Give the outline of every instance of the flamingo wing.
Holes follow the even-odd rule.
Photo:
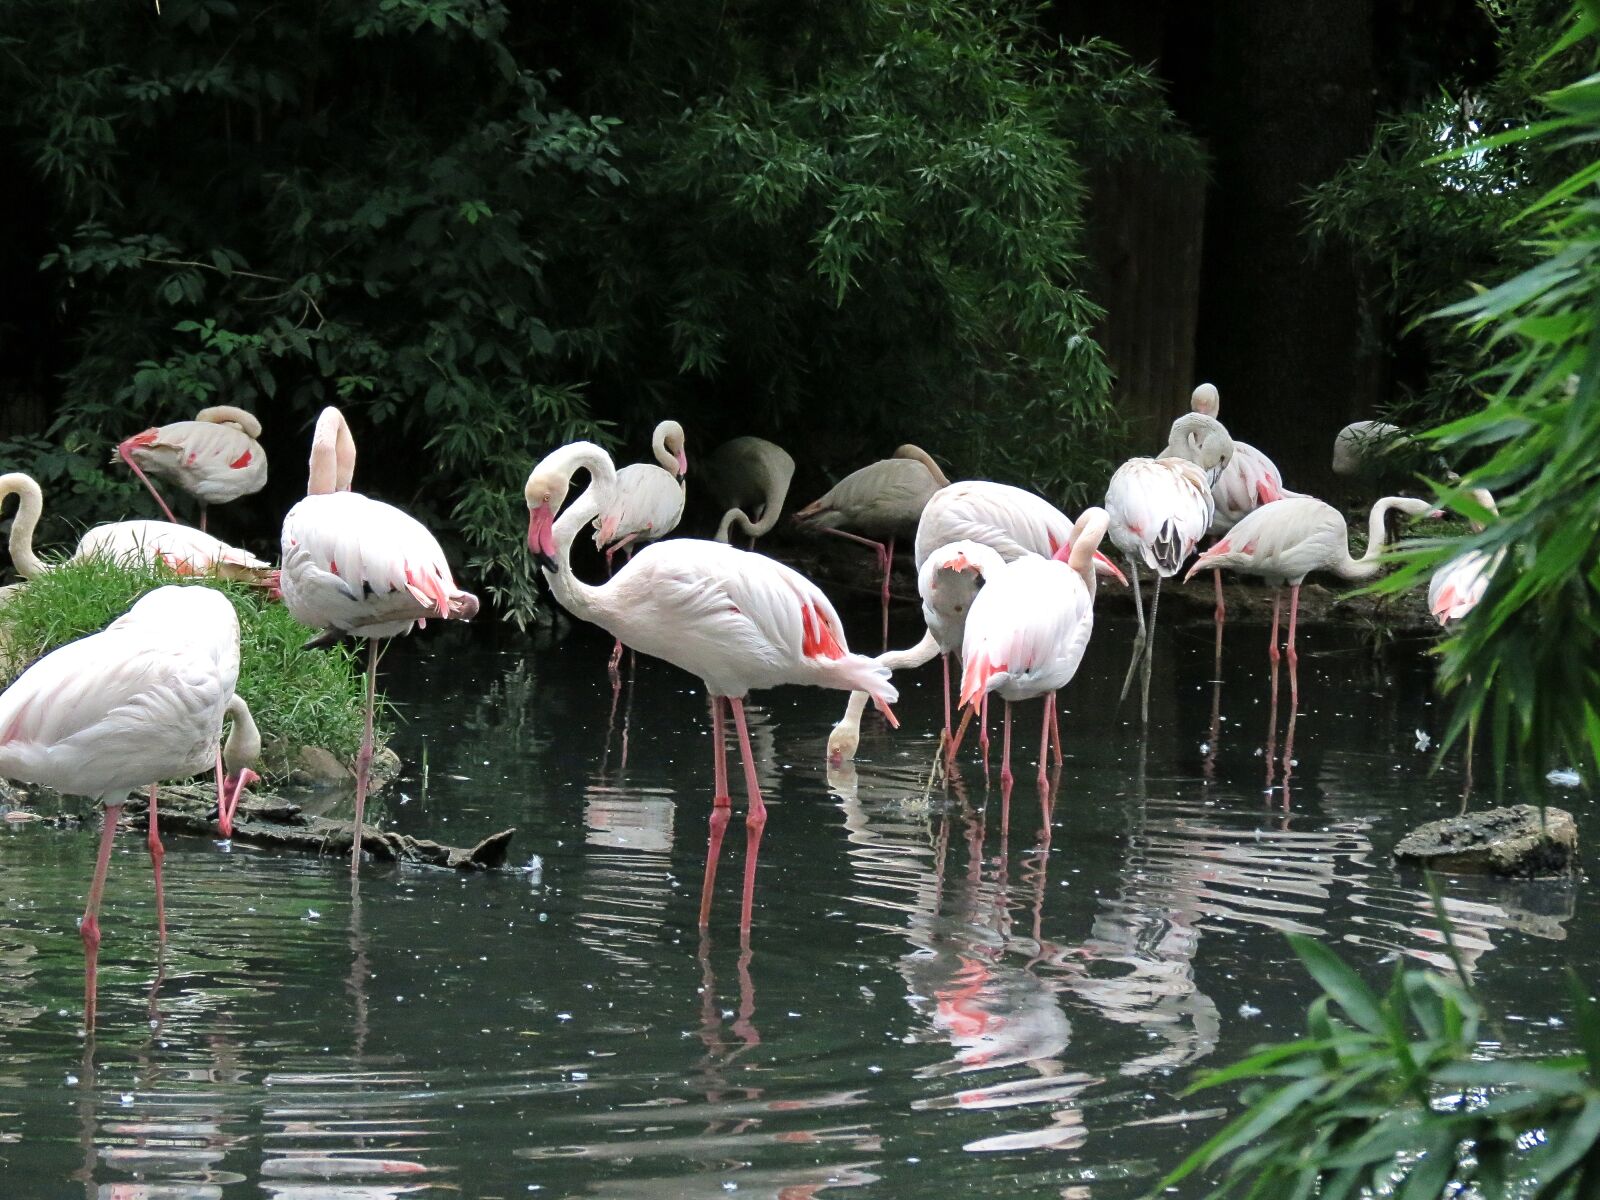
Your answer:
[[[1204,473],[1194,464],[1178,458],[1149,459],[1136,457],[1120,466],[1108,485],[1105,506],[1110,517],[1109,532],[1113,543],[1130,559],[1143,562],[1149,569],[1167,577],[1175,574],[1211,526],[1215,506]]]
[[[1061,512],[1042,498],[1018,488],[988,481],[960,481],[939,490],[927,503],[918,524],[915,543],[915,560],[919,568],[936,549],[952,542],[968,540],[988,545],[1008,562],[1029,553],[1049,558],[1069,542],[1073,523]]]
[[[634,464],[618,470],[616,484],[606,508],[595,521],[595,543],[597,548],[604,549],[625,538],[660,538],[676,528],[684,510],[685,490],[675,477],[655,464]]]
[[[987,582],[971,607],[963,643],[962,704],[972,704],[986,692],[1017,689],[1036,695],[1060,687],[1074,675],[1086,649],[1092,629],[1092,597],[1080,577],[1063,563],[1025,558],[1009,565],[1002,573]]]

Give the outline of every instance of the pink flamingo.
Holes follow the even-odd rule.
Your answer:
[[[867,691],[893,722],[888,706],[897,698],[887,670],[872,659],[849,653],[841,621],[827,597],[803,576],[770,558],[701,539],[677,539],[648,545],[602,586],[584,584],[570,569],[570,549],[575,536],[610,500],[617,474],[609,456],[593,443],[576,442],[552,452],[534,468],[524,490],[529,513],[528,545],[542,566],[556,599],[570,612],[603,628],[635,651],[657,657],[702,678],[710,697],[715,791],[699,923],[706,926],[723,831],[730,816],[722,722],[724,700],[731,709],[739,738],[749,804],[746,822],[748,845],[740,926],[750,927],[757,850],[766,819],[742,702],[751,690],[791,683]],[[590,484],[557,521],[576,470],[589,471]]]
[[[346,636],[367,638],[367,681],[363,737],[356,765],[355,817],[352,834],[351,874],[356,874],[360,863],[364,812],[373,747],[378,641],[409,632],[431,618],[469,620],[478,613],[478,598],[456,587],[440,544],[422,524],[397,508],[351,491],[356,446],[339,409],[327,407],[319,416],[313,438],[307,496],[292,508],[283,521],[281,587],[285,605],[298,622],[322,632],[307,645],[328,645]]]
[[[1125,698],[1143,656],[1141,723],[1147,724],[1154,637],[1161,581],[1177,573],[1211,525],[1214,504],[1205,471],[1224,467],[1231,454],[1231,441],[1223,431],[1209,434],[1211,452],[1201,464],[1177,457],[1131,459],[1118,468],[1108,486],[1105,506],[1109,516],[1109,537],[1129,561],[1138,622],[1132,658],[1119,699]],[[1157,576],[1147,627],[1140,594],[1138,565],[1142,562]],[[1208,421],[1203,417],[1193,415],[1180,421]]]
[[[617,550],[625,550],[630,559],[636,544],[663,538],[677,528],[685,506],[685,478],[688,469],[684,432],[678,421],[664,420],[657,425],[651,442],[656,463],[631,464],[617,471],[617,485],[610,504],[595,521],[594,544],[605,553],[608,576]],[[608,666],[614,689],[620,686],[619,666],[623,644],[617,640]]]
[[[708,455],[701,469],[706,489],[727,509],[715,534],[715,541],[729,543],[733,527],[737,525],[751,540],[751,545],[777,525],[795,469],[794,459],[780,446],[759,437],[743,436],[723,443]]]
[[[242,763],[241,722],[236,721],[228,746],[219,748],[225,711],[249,712],[235,693],[239,665],[238,624],[233,606],[218,590],[192,586],[165,586],[148,593],[103,631],[62,646],[31,666],[0,695],[0,775],[91,798],[105,809],[94,876],[80,930],[85,952],[85,1027],[92,1032],[95,1024],[97,958],[101,939],[98,915],[117,825],[128,793],[149,788],[148,844],[155,882],[159,936],[166,939],[157,798],[160,781],[194,775],[224,756],[237,770],[219,785],[219,806],[256,778]]]
[[[74,562],[95,556],[142,563],[162,562],[181,575],[208,575],[271,586],[277,581],[270,564],[193,527],[162,521],[133,520],[103,524],[85,531],[69,559]],[[0,500],[15,494],[19,502],[9,539],[10,554],[18,575],[25,579],[36,578],[53,568],[35,554],[32,537],[42,514],[43,498],[39,484],[27,474],[17,472],[0,476]]]
[[[1295,493],[1283,489],[1281,472],[1271,458],[1249,443],[1233,439],[1233,455],[1211,482],[1215,513],[1208,533],[1215,537],[1221,537],[1248,513],[1265,504]],[[1195,413],[1219,420],[1220,396],[1216,386],[1202,382],[1191,395],[1191,409]],[[1216,603],[1215,619],[1220,631],[1226,613],[1220,570],[1213,572]],[[1179,457],[1192,457],[1187,453],[1179,452]],[[1176,444],[1181,440],[1174,436],[1171,443]],[[1168,453],[1174,453],[1173,446],[1169,445]]]
[[[968,614],[962,649],[961,705],[973,711],[990,691],[1004,700],[1001,782],[1004,796],[1010,787],[1011,704],[1042,696],[1044,700],[1039,767],[1040,794],[1047,794],[1047,762],[1051,755],[1056,693],[1074,677],[1092,634],[1095,585],[1094,555],[1111,521],[1105,509],[1088,508],[1078,517],[1068,549],[1051,559],[1024,555],[987,576]],[[1052,747],[1057,766],[1063,761],[1059,732]]]
[[[170,482],[200,502],[200,529],[205,530],[208,505],[229,502],[261,490],[267,482],[267,457],[259,442],[262,428],[255,415],[230,405],[202,409],[194,419],[146,429],[122,441],[116,451],[150,492],[170,522],[177,519],[146,473]]]
[[[889,599],[895,537],[901,534],[914,534],[925,506],[936,491],[949,485],[949,481],[929,454],[913,444],[899,446],[891,458],[875,461],[845,476],[820,498],[797,511],[794,518],[798,524],[849,539],[872,548],[882,573],[881,603],[883,645],[887,645]]]
[[[1442,627],[1447,629],[1467,616],[1478,604],[1486,592],[1491,577],[1505,555],[1503,549],[1491,557],[1478,550],[1470,550],[1450,560],[1436,570],[1430,581],[1428,600],[1430,611]],[[1472,790],[1472,763],[1477,721],[1475,714],[1469,721],[1464,757],[1465,777],[1462,800],[1463,812]],[[1470,494],[1491,518],[1499,515],[1492,494],[1484,489],[1476,489]],[[1470,524],[1474,532],[1481,532],[1485,524],[1475,519]]]
[[[1291,607],[1287,637],[1287,655],[1290,663],[1291,713],[1298,709],[1296,630],[1300,585],[1311,571],[1327,571],[1352,582],[1368,579],[1377,573],[1386,539],[1386,517],[1393,508],[1414,516],[1436,511],[1427,501],[1390,495],[1375,502],[1369,517],[1369,541],[1365,552],[1359,560],[1350,556],[1347,524],[1337,508],[1309,496],[1292,496],[1262,506],[1239,521],[1225,538],[1201,555],[1189,569],[1186,580],[1199,570],[1226,568],[1263,577],[1275,586],[1269,658],[1275,665],[1279,658],[1278,635],[1283,584],[1290,585]]]

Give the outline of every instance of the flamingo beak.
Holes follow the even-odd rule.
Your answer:
[[[680,480],[687,475],[688,467],[686,452],[681,449],[677,453],[677,473]]]
[[[129,466],[133,467],[132,453],[134,449],[153,445],[159,436],[159,429],[152,427],[140,433],[129,437],[118,444],[116,457],[111,461],[115,462],[118,457]]]
[[[1093,560],[1096,573],[1109,576],[1115,579],[1125,587],[1129,585],[1125,576],[1115,564],[1101,552],[1096,551]]]
[[[528,547],[542,568],[551,571],[557,570],[556,545],[553,531],[554,515],[548,503],[530,509]]]

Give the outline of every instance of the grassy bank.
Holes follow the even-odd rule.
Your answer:
[[[284,754],[306,745],[325,747],[344,762],[352,761],[361,740],[363,681],[355,652],[348,646],[313,651],[300,648],[311,632],[292,618],[281,603],[269,602],[261,588],[212,580],[182,580],[165,567],[92,559],[67,563],[13,591],[0,608],[0,680],[7,684],[32,662],[57,647],[103,628],[149,590],[176,582],[202,583],[222,591],[236,607],[241,629],[239,690],[251,707],[267,748],[263,775],[281,774],[285,768]],[[380,699],[380,745],[384,713]]]

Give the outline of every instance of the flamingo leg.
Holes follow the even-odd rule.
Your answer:
[[[990,740],[987,721],[988,713],[988,695],[986,691],[980,700],[980,747],[986,777],[989,769],[989,758]]]
[[[200,504],[200,516],[199,527],[202,532],[207,531],[207,524],[208,506],[203,500]]]
[[[227,792],[220,740],[219,742],[215,767],[215,786],[218,808],[218,824],[224,838],[231,839],[231,816],[227,804]]]
[[[1464,767],[1464,784],[1461,800],[1460,814],[1465,815],[1473,788],[1473,752],[1476,735],[1477,716],[1475,712],[1469,719],[1467,738],[1463,763]]]
[[[946,737],[946,745],[953,747],[952,738],[953,734],[950,683],[950,668],[949,655],[946,653],[941,655],[943,678],[944,730]]]
[[[1038,782],[1041,793],[1047,789],[1047,767],[1051,742],[1052,716],[1052,704],[1054,693],[1047,693],[1043,699],[1041,737],[1038,767]]]
[[[1157,614],[1162,578],[1158,573],[1149,616],[1149,628],[1144,647],[1144,664],[1141,694],[1141,724],[1147,726],[1149,719],[1149,698],[1153,664],[1153,649],[1155,637]]]
[[[1058,768],[1064,764],[1064,753],[1059,716],[1058,693],[1052,692],[1049,696],[1049,713],[1052,727],[1053,747],[1053,764]]]
[[[1119,695],[1119,704],[1125,700],[1137,672],[1146,636],[1146,627],[1142,603],[1137,563],[1130,557],[1129,562],[1138,626],[1134,642],[1132,658]]]
[[[717,865],[723,834],[730,816],[731,802],[728,792],[726,769],[726,750],[723,732],[723,696],[710,696],[714,769],[714,793],[706,865],[698,923],[701,928],[707,927]]]
[[[729,697],[729,701],[738,733],[749,807],[746,820],[747,846],[741,910],[741,934],[749,934],[753,909],[753,893],[760,841],[767,817],[759,786],[753,752],[748,733],[742,699]]]
[[[98,917],[113,843],[122,808],[121,802],[114,805],[105,805],[103,811],[103,824],[94,875],[85,911],[80,923],[80,935],[85,951],[85,1030],[92,1035],[95,1024],[96,1010],[98,951],[101,941]]]
[[[364,826],[364,810],[370,775],[370,766],[374,751],[375,690],[378,653],[377,638],[369,638],[363,737],[356,763],[356,792],[350,869],[352,877],[357,874],[361,858]]]
[[[160,507],[169,522],[177,523],[177,519],[168,505],[149,479],[135,461],[125,442],[117,448],[119,455],[130,468],[147,489]]]
[[[159,785],[152,782],[149,793],[148,818],[148,848],[153,870],[154,884],[157,911],[159,940],[163,943],[167,941],[164,901],[163,870],[164,848],[159,835],[157,802]]]
[[[1005,846],[1009,828],[1009,802],[1014,781],[1009,762],[1011,742],[1011,713],[1009,701],[1004,701],[1002,765],[1000,775],[1002,806],[1001,831],[1001,846]],[[1002,851],[1002,863],[1004,859]]]
[[[1223,642],[1223,632],[1226,613],[1220,569],[1215,569],[1213,573],[1216,594],[1215,627],[1214,678],[1220,679]]]
[[[1273,619],[1270,633],[1269,650],[1269,661],[1276,665],[1279,659],[1279,647],[1278,643],[1280,611],[1282,595],[1281,588],[1275,588],[1274,597]]]
[[[1300,584],[1291,584],[1291,609],[1287,637],[1287,655],[1289,666],[1290,692],[1291,693],[1290,708],[1291,719],[1298,710],[1298,683],[1297,668],[1298,658],[1296,646],[1296,630]]]

